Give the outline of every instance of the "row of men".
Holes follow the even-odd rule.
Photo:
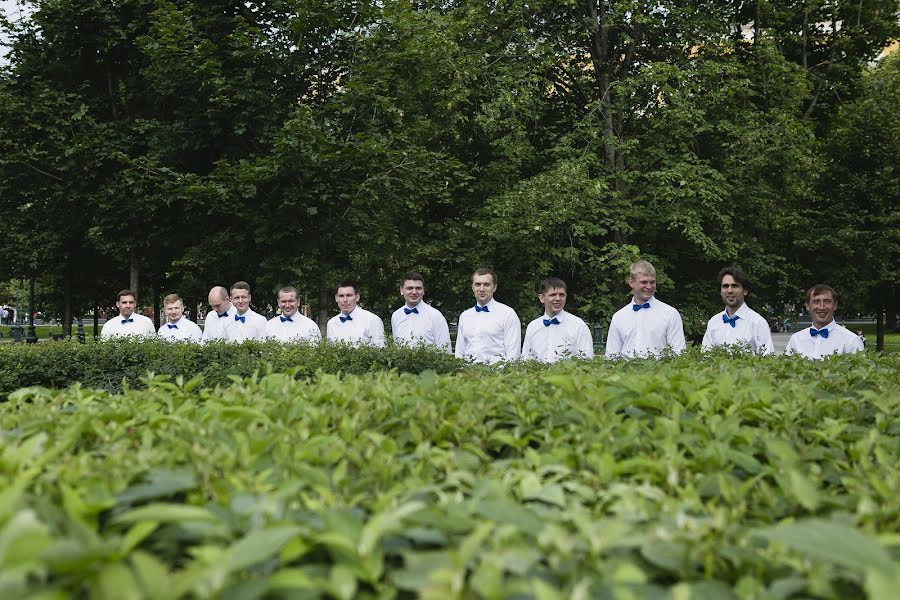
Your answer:
[[[481,267],[472,274],[472,288],[476,303],[459,316],[455,355],[461,358],[485,364],[522,359],[554,362],[567,357],[593,358],[593,340],[585,321],[566,311],[567,287],[563,280],[553,277],[543,280],[537,295],[545,314],[529,323],[522,343],[520,320],[514,309],[494,299],[498,280],[495,271]],[[317,324],[299,312],[298,290],[290,286],[280,288],[277,297],[280,314],[269,320],[251,309],[250,285],[239,281],[228,290],[218,285],[210,290],[208,300],[211,309],[206,318],[204,331],[184,316],[183,300],[174,293],[163,299],[167,320],[156,332],[149,318],[135,313],[136,294],[125,289],[116,297],[120,315],[106,322],[100,337],[157,335],[173,341],[272,339],[288,342],[318,342],[322,336]],[[631,266],[629,279],[632,301],[615,313],[610,324],[605,351],[606,357],[633,357],[658,356],[667,350],[678,354],[687,347],[680,312],[656,298],[656,270],[650,262],[640,260]],[[772,354],[775,350],[767,320],[749,307],[745,301],[752,285],[741,269],[728,266],[720,271],[717,282],[726,308],[709,320],[702,344],[703,349],[726,345],[742,345],[759,354]],[[864,349],[860,337],[834,322],[837,294],[829,285],[815,285],[806,292],[806,306],[812,318],[812,327],[793,334],[785,352],[817,359],[836,353],[854,353]],[[451,341],[447,319],[436,309],[424,302],[424,278],[412,271],[403,277],[399,292],[406,302],[392,314],[391,329],[396,344],[429,344],[451,352]],[[359,306],[360,294],[355,283],[343,283],[336,288],[335,300],[340,312],[327,322],[326,338],[332,341],[381,346],[386,344],[384,323],[377,315]]]

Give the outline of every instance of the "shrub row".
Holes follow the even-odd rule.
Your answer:
[[[228,383],[230,376],[246,377],[258,371],[295,369],[298,377],[309,376],[317,372],[353,374],[395,369],[399,372],[419,373],[426,370],[445,373],[457,370],[465,363],[447,354],[431,348],[357,348],[326,343],[317,345],[283,344],[275,342],[249,342],[238,345],[221,342],[206,344],[173,344],[156,340],[141,341],[115,340],[82,344],[69,340],[31,344],[0,344],[0,395],[22,387],[35,386],[62,388],[76,382],[88,387],[112,391],[121,390],[123,381],[138,386],[147,372],[189,379],[199,374],[208,386]]]
[[[158,377],[120,395],[74,387],[60,392],[35,388],[15,392],[0,408],[0,598],[362,598],[516,598],[542,600],[569,598],[863,598],[892,600],[900,586],[900,539],[900,358],[856,355],[817,363],[796,359],[691,355],[664,361],[574,363],[539,370],[526,365],[494,371],[468,369],[453,375],[378,373],[340,377],[323,373],[303,381],[277,372],[211,389]]]

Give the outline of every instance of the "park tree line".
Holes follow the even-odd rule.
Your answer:
[[[640,256],[659,268],[660,298],[682,309],[688,334],[699,335],[707,316],[721,307],[713,278],[723,264],[740,264],[757,283],[751,305],[799,300],[805,287],[823,280],[837,287],[844,309],[894,320],[900,307],[900,215],[896,158],[900,153],[900,53],[876,60],[898,36],[898,0],[543,0],[521,1],[268,0],[237,3],[154,0],[37,0],[27,20],[2,22],[10,41],[0,78],[0,279],[37,277],[69,325],[73,312],[110,303],[119,288],[135,286],[146,301],[176,290],[191,303],[202,301],[211,285],[248,280],[258,301],[272,297],[278,285],[294,284],[323,320],[333,309],[332,286],[348,277],[360,282],[364,304],[383,315],[398,303],[398,276],[410,268],[424,274],[431,298],[448,316],[472,303],[468,277],[477,266],[493,266],[501,275],[498,297],[525,316],[537,311],[534,287],[543,276],[555,274],[569,282],[571,302],[587,320],[604,322],[627,300],[626,266]]]

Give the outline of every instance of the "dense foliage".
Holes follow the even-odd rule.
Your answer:
[[[243,379],[214,389],[158,377],[118,395],[76,387],[61,391],[33,388],[16,391],[0,408],[0,596],[7,598],[411,598],[767,598],[862,598],[892,600],[900,586],[896,531],[900,530],[900,362],[894,357],[860,355],[816,362],[794,359],[718,355],[654,361],[563,364],[543,371],[519,366],[493,372],[469,370],[454,375],[377,373],[341,378],[324,373],[308,381],[277,373]]]
[[[689,331],[719,305],[712,280],[723,263],[740,262],[756,281],[757,303],[798,300],[800,290],[822,278],[837,286],[848,311],[897,313],[897,277],[883,277],[899,262],[896,157],[900,152],[897,99],[898,59],[874,60],[899,32],[897,0],[662,0],[348,1],[173,2],[168,0],[26,0],[32,18],[8,25],[11,50],[0,74],[0,278],[37,276],[49,299],[79,308],[111,304],[115,291],[137,281],[146,301],[174,289],[196,304],[213,284],[248,279],[265,305],[279,284],[293,283],[323,317],[332,306],[329,286],[348,275],[363,282],[363,299],[382,315],[396,302],[397,274],[412,267],[424,273],[435,300],[450,314],[471,301],[467,279],[474,267],[489,263],[501,272],[500,298],[523,311],[533,300],[534,283],[551,273],[564,277],[587,320],[604,321],[625,300],[624,267],[638,255],[660,267],[661,298],[685,309]]]
[[[86,344],[66,340],[30,345],[0,344],[0,394],[6,394],[22,387],[35,386],[62,388],[78,382],[85,387],[119,392],[123,385],[141,387],[141,380],[148,372],[188,380],[199,376],[205,385],[212,386],[229,383],[233,377],[246,377],[257,373],[290,371],[298,378],[309,377],[319,372],[338,374],[359,374],[393,369],[401,373],[419,373],[428,370],[438,373],[457,371],[465,362],[432,347],[398,348],[351,347],[339,344],[325,343],[312,345],[269,342],[174,344],[164,341],[143,341],[113,340]]]

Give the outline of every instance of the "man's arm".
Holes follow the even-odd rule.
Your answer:
[[[519,358],[522,344],[521,333],[521,323],[515,311],[510,310],[511,314],[507,318],[504,327],[504,340],[505,356],[506,360],[515,360]]]
[[[707,327],[701,345],[701,349],[705,351],[710,350],[714,346],[713,333],[712,334],[713,321],[711,320],[707,323]]]
[[[467,344],[464,328],[464,319],[463,317],[464,313],[461,313],[458,319],[458,325],[456,341],[455,354],[457,358],[466,358]]]
[[[372,319],[370,324],[371,344],[377,347],[385,347],[386,343],[385,330],[383,322],[378,316],[372,313]]]
[[[669,320],[667,328],[667,345],[676,353],[681,353],[685,351],[686,347],[686,342],[683,327],[682,319],[678,311],[674,309],[674,315]]]
[[[447,352],[452,353],[451,340],[449,330],[449,326],[445,317],[439,312],[435,311],[435,315],[433,320],[435,331],[435,343],[438,347]]]
[[[775,351],[774,343],[771,335],[771,331],[767,321],[764,319],[758,319],[755,325],[754,339],[756,344],[757,351],[762,355],[773,355]]]
[[[576,355],[588,359],[594,358],[593,339],[587,324],[581,321],[577,328],[575,342],[575,351]]]
[[[623,342],[620,334],[618,330],[617,316],[615,313],[610,324],[607,336],[605,352],[605,357],[616,357],[621,351],[623,346]]]

